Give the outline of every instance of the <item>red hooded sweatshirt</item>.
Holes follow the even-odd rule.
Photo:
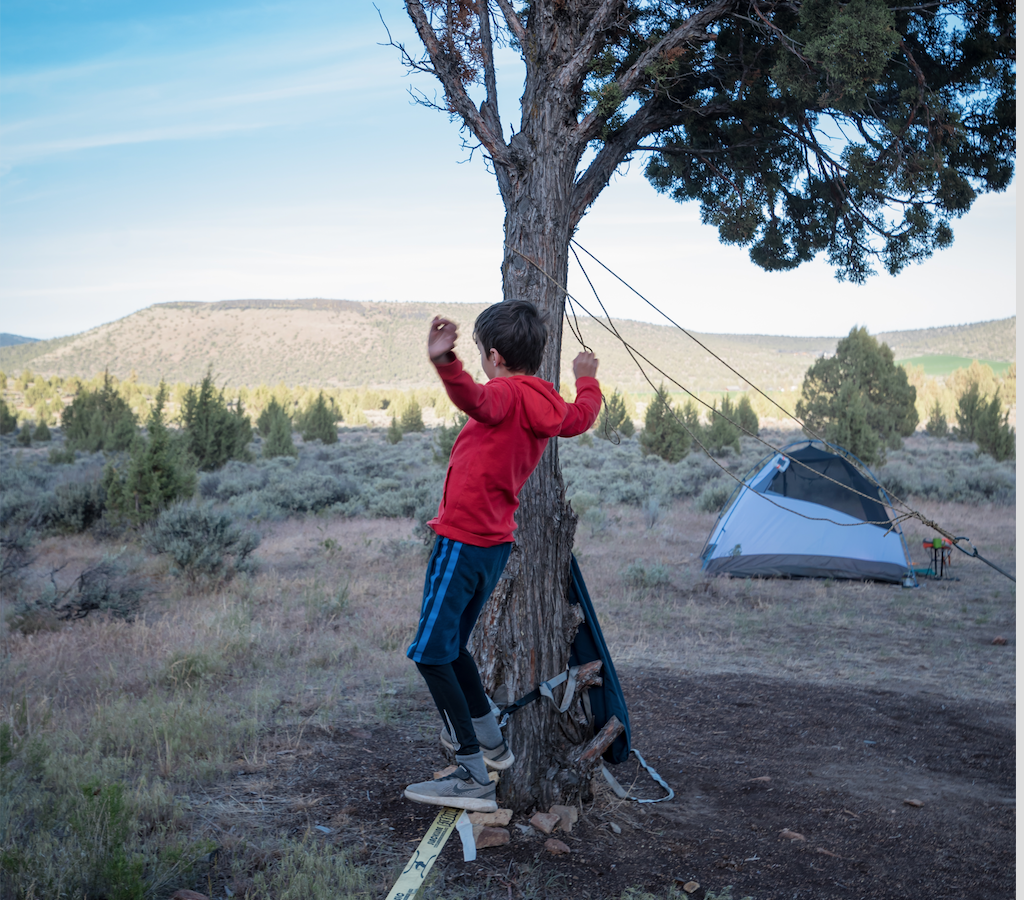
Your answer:
[[[477,384],[457,360],[436,367],[452,403],[470,417],[454,444],[445,479],[444,491],[437,516],[428,523],[436,534],[475,546],[489,547],[512,541],[519,491],[538,463],[551,436],[569,437],[584,433],[595,422],[601,406],[601,390],[596,378],[582,377],[576,381],[577,399],[573,404],[565,403],[552,384],[532,376],[514,376],[495,378],[482,385]]]

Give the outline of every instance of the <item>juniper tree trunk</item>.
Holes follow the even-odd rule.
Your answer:
[[[576,518],[566,502],[558,452],[558,439],[553,437],[538,466],[520,494],[515,548],[504,576],[477,624],[471,647],[489,693],[504,684],[512,701],[565,669],[578,623],[578,608],[568,602],[568,584]],[[568,125],[561,99],[543,93],[543,75],[534,71],[523,99],[524,121],[532,125],[511,139],[520,163],[512,178],[507,172],[497,172],[506,210],[503,299],[529,298],[546,317],[549,337],[539,377],[560,385],[559,364],[569,241],[575,226],[570,202],[577,161],[563,130],[553,126],[560,116]],[[506,731],[517,763],[501,777],[498,792],[502,803],[518,811],[547,807],[581,789],[588,790],[568,761],[571,753],[587,736],[571,718],[560,714],[543,698],[515,713]]]

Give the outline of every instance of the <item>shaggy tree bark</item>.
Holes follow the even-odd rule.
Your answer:
[[[789,269],[825,251],[841,277],[863,280],[875,259],[893,273],[952,241],[947,218],[963,214],[979,191],[1004,189],[1012,177],[1014,148],[1015,22],[1012,3],[988,0],[964,6],[948,0],[907,7],[898,0],[854,0],[844,3],[756,0],[696,0],[690,3],[621,0],[405,0],[425,53],[413,55],[396,43],[408,68],[436,77],[445,92],[442,107],[478,141],[493,169],[505,207],[504,298],[530,298],[547,316],[551,336],[539,375],[557,385],[569,243],[581,218],[620,164],[638,151],[650,154],[647,177],[680,200],[698,199],[705,220],[718,226],[722,241],[750,245],[752,261],[767,269]],[[564,669],[579,618],[566,598],[576,517],[566,503],[555,439],[521,494],[517,550],[477,629],[473,647],[489,689],[505,684],[512,700]],[[588,736],[572,715],[558,716],[545,701],[518,711],[508,730],[518,762],[501,780],[499,795],[516,809],[543,807],[571,790],[583,790],[597,748],[580,749]],[[513,46],[527,68],[518,129],[506,139],[499,114],[494,46]],[[837,150],[835,133],[848,136]],[[960,54],[950,67],[951,46]]]

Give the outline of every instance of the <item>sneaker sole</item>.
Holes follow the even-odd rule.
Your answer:
[[[497,810],[498,806],[496,801],[482,798],[460,797],[444,797],[428,794],[420,794],[406,788],[404,796],[408,799],[422,804],[456,808],[476,812],[493,812]]]
[[[515,761],[515,757],[510,748],[509,748],[504,756],[497,760],[491,759],[484,752],[484,761],[487,768],[498,771],[502,771],[507,769],[513,765]],[[454,746],[442,736],[440,739],[442,746],[448,751],[454,753]]]

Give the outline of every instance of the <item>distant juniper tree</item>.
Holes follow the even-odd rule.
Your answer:
[[[396,415],[393,414],[391,421],[386,433],[386,441],[391,444],[396,444],[403,440],[403,433],[401,425]]]
[[[17,415],[13,413],[4,399],[0,398],[0,435],[12,434],[17,429]]]
[[[266,458],[272,458],[280,456],[297,456],[298,452],[292,439],[292,425],[291,420],[283,406],[273,397],[257,419],[257,427],[260,434],[263,438],[262,455]]]
[[[720,408],[712,405],[710,421],[702,433],[701,440],[707,450],[716,455],[721,455],[725,447],[729,447],[739,454],[740,450],[740,438],[741,430],[735,423],[738,418],[738,414],[729,397],[725,395],[722,399]]]
[[[223,390],[215,389],[211,370],[198,387],[190,386],[183,397],[180,418],[185,433],[188,449],[200,471],[208,471],[219,468],[230,459],[248,459],[250,455],[248,446],[252,438],[252,425],[240,398],[231,407],[225,399]]]
[[[639,437],[641,450],[644,455],[654,454],[671,463],[677,462],[684,458],[690,450],[691,438],[683,424],[678,413],[673,410],[666,390],[662,384],[658,389],[646,411],[644,428]]]
[[[41,417],[38,424],[32,433],[33,440],[40,442],[47,442],[52,440],[52,436],[46,421],[46,417]]]
[[[918,414],[915,407],[916,389],[910,385],[905,370],[895,364],[891,348],[871,336],[866,329],[854,327],[846,338],[840,340],[834,356],[817,360],[807,371],[795,412],[805,423],[809,431],[843,447],[869,465],[884,463],[885,450],[901,447],[903,438],[913,433],[918,423]]]
[[[949,432],[948,422],[941,403],[939,399],[936,399],[929,413],[929,418],[926,424],[926,430],[927,434],[933,437],[947,437]]]
[[[303,416],[301,427],[303,441],[319,440],[325,444],[333,444],[338,442],[337,423],[340,417],[333,400],[325,398],[323,391],[319,391],[317,398]]]
[[[109,372],[104,372],[103,385],[94,391],[80,386],[71,404],[64,408],[61,418],[62,430],[68,447],[73,450],[83,450],[89,452],[127,450],[136,436],[138,425],[137,419],[129,404],[119,393]]]
[[[1009,412],[1003,411],[1001,401],[997,393],[984,407],[977,423],[976,438],[979,450],[991,456],[999,462],[1015,457],[1015,430],[1008,423]]]
[[[447,464],[456,440],[462,429],[468,421],[468,416],[460,412],[456,412],[451,425],[442,424],[435,430],[435,447],[433,454],[435,461]]]
[[[164,410],[168,396],[167,385],[161,381],[153,406],[147,419],[145,436],[138,435],[132,445],[127,464],[119,467],[109,463],[104,474],[104,484],[107,494],[106,507],[117,517],[138,524],[149,521],[174,502],[188,498],[194,493],[197,477],[188,455],[185,437],[171,431],[165,422]]]
[[[748,435],[755,436],[759,435],[759,420],[748,396],[745,393],[740,399],[736,409],[736,413],[735,420]]]
[[[958,439],[964,441],[973,441],[977,438],[978,425],[981,418],[985,403],[978,380],[971,380],[958,398],[955,415],[957,424],[956,429]]]
[[[628,414],[622,394],[617,388],[611,395],[606,397],[595,428],[595,436],[611,441],[616,432],[624,437],[631,437],[635,431],[632,421]]]
[[[425,428],[422,416],[422,409],[420,405],[413,396],[402,411],[400,420],[400,424],[403,434],[424,432]]]

